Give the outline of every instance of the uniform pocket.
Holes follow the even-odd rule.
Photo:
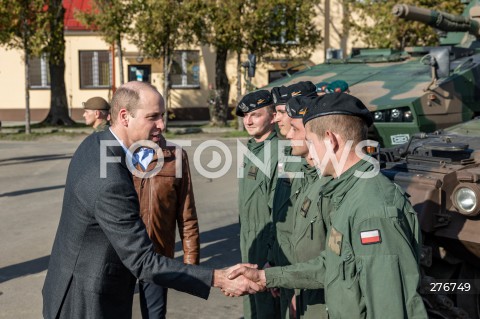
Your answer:
[[[326,287],[326,295],[329,312],[332,318],[360,318],[364,310],[364,302],[359,283],[362,266],[361,262],[357,261],[349,245],[344,243],[341,256],[336,256],[337,262],[334,270],[335,276],[329,276],[330,279]],[[344,306],[348,304],[348,309]]]

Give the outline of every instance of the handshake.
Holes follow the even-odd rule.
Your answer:
[[[265,271],[257,269],[257,265],[245,263],[246,264],[238,264],[228,268],[219,270],[214,270],[213,286],[221,289],[222,292],[227,296],[232,297],[236,297],[248,294],[253,294],[267,290],[266,289],[266,282]]]

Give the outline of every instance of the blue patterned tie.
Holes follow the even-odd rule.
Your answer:
[[[155,151],[151,148],[141,147],[133,156],[133,161],[134,167],[138,162],[142,168],[145,170],[148,166],[151,161],[152,161]]]

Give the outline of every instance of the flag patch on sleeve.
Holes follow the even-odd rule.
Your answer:
[[[379,243],[382,241],[380,231],[377,229],[374,230],[364,231],[360,233],[361,238],[361,242],[363,245]]]

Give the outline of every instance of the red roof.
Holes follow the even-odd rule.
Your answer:
[[[64,18],[64,29],[71,31],[78,31],[78,30],[82,31],[89,30],[89,28],[84,26],[78,21],[74,18],[74,14],[76,10],[85,11],[91,9],[90,0],[63,0],[63,5],[66,10]]]

